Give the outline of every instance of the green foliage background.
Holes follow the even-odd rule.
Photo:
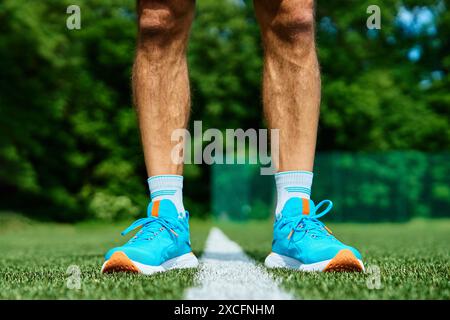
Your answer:
[[[67,221],[85,218],[118,219],[124,216],[138,215],[147,203],[146,178],[134,111],[131,102],[130,80],[136,33],[135,1],[91,0],[66,1],[58,0],[2,0],[0,7],[0,210],[15,210],[41,217]],[[450,144],[449,110],[450,104],[450,15],[446,1],[440,0],[376,0],[343,1],[319,1],[317,7],[317,32],[318,52],[322,70],[323,96],[318,146],[319,152],[338,150],[349,152],[378,152],[409,150],[437,153],[448,152]],[[193,102],[191,119],[202,119],[204,128],[263,128],[260,86],[262,60],[259,33],[250,1],[233,1],[197,0],[197,11],[189,48],[189,60]],[[186,205],[196,216],[210,212],[210,166],[188,165],[186,169]],[[425,9],[432,13],[433,19],[428,24],[404,23],[398,19],[400,10],[417,13]],[[66,8],[72,4],[80,5],[82,15],[82,29],[70,31],[66,27]],[[380,5],[382,16],[382,30],[367,30],[367,7],[374,4]],[[448,175],[448,155],[434,165],[443,180]],[[448,209],[449,186],[444,182],[439,185],[444,208]],[[408,58],[413,47],[421,53],[418,59]],[[389,180],[394,184],[399,175],[394,169]],[[411,201],[419,201],[417,194]]]

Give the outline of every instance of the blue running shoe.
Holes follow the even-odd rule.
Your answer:
[[[192,252],[189,235],[188,212],[178,214],[175,205],[169,200],[164,200],[151,202],[148,207],[147,212],[148,217],[137,220],[125,230],[121,233],[124,235],[140,227],[143,227],[125,245],[111,249],[105,256],[105,261],[101,270],[102,273],[118,272],[126,272],[141,273],[147,275],[172,269],[183,268],[193,268],[198,266],[198,260]]]
[[[289,268],[304,271],[364,271],[364,267],[361,255],[357,250],[338,241],[324,224],[318,220],[330,211],[332,207],[332,202],[328,200],[321,201],[316,207],[312,200],[300,198],[292,198],[287,201],[281,213],[277,214],[274,225],[274,239],[272,245],[272,251],[265,260],[265,265],[270,268]],[[324,203],[329,205],[320,213],[319,209]]]

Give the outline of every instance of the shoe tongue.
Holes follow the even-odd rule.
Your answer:
[[[284,208],[283,208],[281,213],[283,217],[297,217],[301,215],[309,215],[315,212],[315,206],[313,201],[309,199],[303,198],[291,198],[285,203]]]
[[[165,199],[161,200],[159,200],[151,202],[148,207],[147,209],[147,213],[148,217],[162,218],[169,219],[178,219],[178,214],[175,206],[172,201]]]

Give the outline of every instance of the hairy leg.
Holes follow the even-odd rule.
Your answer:
[[[320,75],[314,39],[314,0],[254,0],[255,12],[260,25],[264,49],[264,63],[263,92],[264,112],[270,128],[280,129],[280,155],[278,167],[279,171],[303,170],[312,171],[313,167],[319,114],[320,98]]]
[[[172,130],[186,128],[189,115],[190,103],[190,94],[186,56],[186,50],[190,28],[194,15],[195,0],[138,0],[138,40],[135,61],[133,68],[133,88],[134,102],[137,110],[145,160],[148,176],[167,174],[182,174],[182,164],[176,164],[171,158],[172,148],[178,143],[171,141]]]

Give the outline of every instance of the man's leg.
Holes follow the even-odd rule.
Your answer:
[[[312,174],[316,141],[320,100],[320,77],[314,38],[314,0],[254,0],[255,12],[260,25],[264,49],[263,101],[264,107],[264,112],[270,128],[279,129],[279,158],[278,169],[279,173],[275,177],[277,184],[277,204],[276,213],[278,214],[290,198],[294,196],[309,199],[313,174]]]
[[[260,24],[264,50],[264,68],[263,91],[264,109],[269,127],[280,129],[280,148],[279,171],[305,170],[312,171],[313,167],[320,102],[320,77],[314,38],[314,19],[313,0],[255,0],[254,4],[257,17]]]
[[[170,141],[173,130],[186,128],[189,114],[190,101],[186,51],[190,27],[194,16],[194,0],[138,0],[138,39],[135,63],[133,69],[133,90],[135,103],[137,110],[151,197],[147,212],[148,217],[137,221],[125,230],[122,235],[142,227],[125,245],[111,249],[106,255],[102,272],[113,272],[124,271],[148,274],[175,268],[186,268],[198,266],[198,261],[191,251],[189,236],[188,217],[185,212],[182,199],[182,189],[183,185],[182,166],[172,159],[172,149],[179,143]]]
[[[186,128],[189,115],[190,98],[186,51],[190,27],[194,16],[194,0],[139,0],[138,5],[139,27],[136,57],[133,69],[133,87],[134,99],[138,114],[140,130],[148,176],[152,176],[164,174],[182,174],[182,165],[174,163],[171,158],[171,151],[177,142],[171,142],[171,134],[175,129]]]
[[[314,37],[314,0],[254,0],[255,11],[261,28],[264,50],[263,102],[265,114],[270,128],[279,129],[280,139],[278,172],[275,176],[277,188],[277,203],[272,252],[266,259],[266,266],[271,267],[287,267],[307,271],[362,271],[361,257],[358,251],[337,241],[317,219],[331,209],[331,202],[325,202],[316,206],[310,198],[319,113],[320,97],[320,76]],[[319,215],[321,204],[329,204]],[[298,250],[292,248],[296,246]]]
[[[186,128],[189,115],[190,103],[190,95],[186,55],[189,33],[194,16],[195,0],[138,0],[138,8],[139,30],[136,57],[133,69],[133,90],[135,103],[138,115],[142,142],[149,181],[149,188],[153,200],[169,199],[175,204],[178,212],[184,212],[182,196],[182,177],[183,165],[172,159],[172,150],[178,142],[170,140],[173,130]]]

